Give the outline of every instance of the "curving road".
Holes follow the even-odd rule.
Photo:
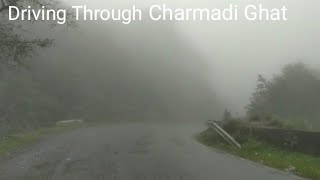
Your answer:
[[[0,179],[3,180],[298,180],[300,178],[235,157],[202,145],[195,141],[192,137],[194,133],[202,129],[194,126],[188,126],[182,127],[178,125],[156,125],[136,123],[126,124],[111,125],[104,127],[85,128],[47,138],[24,153],[14,158],[0,167]]]

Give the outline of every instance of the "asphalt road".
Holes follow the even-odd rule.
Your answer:
[[[196,131],[200,129],[191,126],[171,125],[155,125],[133,124],[125,124],[111,125],[104,127],[99,127],[80,129],[48,138],[34,146],[24,153],[1,165],[0,170],[0,180],[294,180],[300,178],[236,157],[232,156],[217,150],[202,145],[195,141],[192,137]]]

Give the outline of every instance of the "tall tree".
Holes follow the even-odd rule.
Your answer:
[[[319,119],[320,95],[320,80],[315,70],[313,70],[304,64],[302,63],[293,63],[285,66],[280,74],[268,81],[261,76],[258,77],[258,84],[256,90],[252,95],[251,102],[248,107],[248,113],[251,117],[257,115],[263,118],[264,116],[272,114],[287,119],[293,119],[306,120],[320,125]]]
[[[33,55],[35,49],[41,47],[39,48],[47,47],[51,45],[54,39],[45,38],[41,37],[36,37],[28,35],[29,31],[27,25],[31,23],[36,23],[33,21],[24,22],[14,21],[9,21],[8,16],[9,6],[15,6],[20,9],[24,9],[28,6],[31,6],[36,9],[43,6],[46,8],[54,9],[62,6],[59,0],[0,0],[0,47],[1,51],[0,56],[0,63],[9,65],[14,66],[18,66],[25,63],[22,61],[27,57]]]

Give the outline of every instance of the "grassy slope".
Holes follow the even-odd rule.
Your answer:
[[[197,140],[206,145],[218,148],[226,151],[230,153],[262,164],[282,170],[286,170],[290,167],[295,169],[291,169],[292,172],[300,176],[316,180],[320,180],[320,158],[300,153],[287,151],[267,144],[262,142],[257,141],[252,139],[242,144],[242,150],[225,144],[220,141],[220,138],[210,131],[207,130],[201,133],[197,136]]]
[[[38,139],[43,136],[46,135],[63,132],[79,128],[88,126],[88,124],[74,124],[76,125],[59,126],[47,128],[42,128],[28,132],[21,133],[9,135],[10,136],[2,137],[0,140],[0,159],[2,159],[8,156],[12,153],[17,151],[22,148],[33,143],[37,142]]]

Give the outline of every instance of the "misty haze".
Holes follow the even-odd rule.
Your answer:
[[[301,2],[297,0],[279,2],[275,0],[243,1],[160,1],[140,0],[134,3],[130,1],[38,0],[0,0],[0,179],[7,180],[150,180],[251,180],[270,179],[275,180],[320,179],[320,41],[319,2]],[[83,8],[72,8],[85,6],[88,14],[83,14]],[[163,8],[167,8],[167,12],[162,12]]]

